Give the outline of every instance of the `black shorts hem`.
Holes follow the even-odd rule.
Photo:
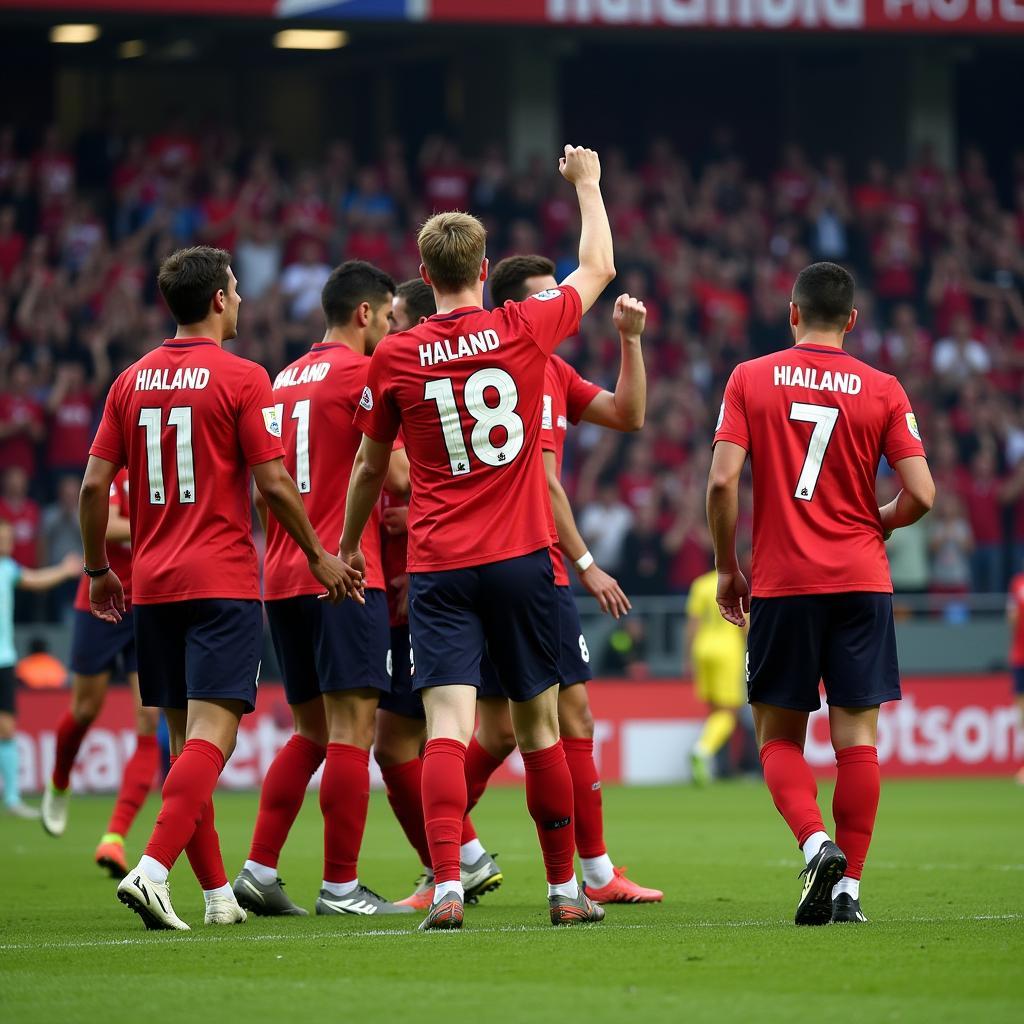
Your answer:
[[[845,701],[841,703],[827,699],[826,702],[830,706],[840,708],[867,708],[879,706],[884,703],[902,700],[902,694],[900,690],[888,691],[880,695],[874,695],[854,701]]]
[[[565,689],[591,681],[593,677],[589,673],[577,676],[573,676],[567,679],[559,678],[559,684],[561,689]]]
[[[792,702],[785,702],[777,700],[759,699],[749,695],[747,703],[752,705],[758,704],[790,710],[812,713],[820,709],[822,705],[820,698],[817,703],[813,704]]]
[[[540,684],[530,690],[526,691],[525,695],[518,695],[514,697],[507,698],[516,703],[525,703],[534,699],[554,686],[559,685],[559,677],[556,675],[546,683]]]
[[[466,679],[463,675],[447,676],[431,677],[423,679],[418,679],[414,678],[412,686],[413,693],[424,689],[442,686],[457,685],[465,685],[474,687],[479,691],[481,684],[479,678],[475,681]]]

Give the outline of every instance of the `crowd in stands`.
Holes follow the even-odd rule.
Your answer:
[[[915,407],[940,493],[933,515],[889,542],[897,590],[946,593],[1002,591],[1024,553],[1024,151],[1016,158],[1014,189],[997,190],[982,152],[968,149],[953,172],[941,168],[926,150],[905,168],[832,156],[812,162],[797,144],[783,147],[774,173],[751,173],[725,130],[698,161],[661,139],[635,162],[615,148],[603,150],[603,186],[615,235],[618,278],[610,291],[638,294],[648,305],[645,351],[650,383],[647,425],[639,434],[621,438],[585,425],[570,434],[566,484],[593,554],[632,594],[679,594],[710,564],[703,505],[709,446],[725,381],[735,362],[789,345],[788,300],[794,274],[813,258],[849,265],[858,279],[860,318],[849,351],[900,377]],[[16,525],[18,560],[29,566],[55,561],[76,546],[75,493],[107,387],[114,374],[173,329],[156,293],[155,267],[167,252],[197,241],[230,249],[243,300],[236,351],[277,371],[322,335],[319,292],[333,264],[348,258],[370,259],[401,281],[418,273],[415,228],[432,210],[469,209],[487,222],[492,262],[510,253],[544,252],[564,271],[574,266],[577,225],[574,198],[547,158],[517,172],[496,146],[471,159],[443,137],[431,137],[414,153],[392,138],[374,162],[359,162],[346,141],[329,142],[313,164],[288,162],[268,144],[249,146],[227,129],[196,135],[171,122],[165,131],[147,138],[88,134],[68,145],[56,130],[0,129],[0,516]],[[580,334],[561,350],[587,377],[614,388],[619,356],[609,299],[585,318]],[[883,465],[878,489],[884,502],[895,486]]]

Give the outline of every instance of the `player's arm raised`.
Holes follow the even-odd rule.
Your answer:
[[[392,444],[379,442],[365,434],[355,458],[349,483],[343,531],[340,541],[341,556],[347,561],[362,568],[364,564],[360,548],[362,535],[374,507],[378,501],[387,476],[392,455]]]
[[[919,520],[930,511],[934,502],[935,494],[935,485],[926,459],[921,456],[911,456],[896,462],[893,467],[901,482],[901,489],[896,498],[880,508],[879,512],[883,533],[887,538],[893,530],[911,525]]]
[[[623,432],[640,430],[644,423],[646,407],[646,375],[641,345],[641,340],[646,318],[646,309],[643,302],[624,293],[617,298],[613,313],[613,321],[619,333],[621,346],[620,372],[614,393],[606,391],[599,392],[582,413],[583,420]]]
[[[251,466],[256,485],[276,519],[298,545],[307,559],[311,573],[326,588],[328,600],[337,604],[349,595],[362,604],[362,573],[325,550],[310,523],[297,488],[284,466],[283,459],[279,458]]]
[[[546,450],[542,453],[545,466],[549,492],[558,538],[559,547],[575,566],[581,583],[597,601],[601,610],[617,619],[629,612],[631,604],[616,580],[600,568],[591,556],[575,522],[570,503],[558,477],[555,452]]]
[[[109,498],[111,485],[119,469],[118,465],[91,454],[88,461],[80,493],[79,514],[86,571],[98,571],[102,574],[90,578],[90,606],[92,614],[101,620],[115,623],[120,622],[125,611],[124,595],[120,580],[110,568],[106,552],[106,543],[110,510]]]
[[[576,290],[580,297],[583,314],[589,310],[615,276],[613,244],[611,231],[600,187],[600,161],[596,152],[585,148],[566,145],[559,163],[559,170],[563,177],[575,186],[581,214],[581,232],[579,248],[579,267],[562,282]]]
[[[714,548],[718,582],[717,602],[722,616],[728,621],[741,627],[745,624],[745,613],[749,607],[749,586],[740,569],[736,549],[736,534],[739,506],[739,480],[748,453],[743,447],[728,441],[719,441],[715,444],[707,491],[707,516]]]

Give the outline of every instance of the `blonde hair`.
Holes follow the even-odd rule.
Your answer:
[[[454,292],[471,285],[479,278],[486,247],[486,230],[478,219],[466,213],[455,211],[437,214],[428,219],[420,230],[417,240],[421,259],[433,286],[440,292]]]

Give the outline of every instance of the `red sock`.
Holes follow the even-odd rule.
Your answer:
[[[422,760],[422,801],[426,833],[436,883],[460,881],[460,848],[463,823],[466,813],[467,788],[466,769],[467,747],[455,739],[440,738],[427,741]]]
[[[281,850],[303,802],[308,783],[326,756],[325,747],[295,733],[278,752],[267,771],[261,788],[258,814],[248,859],[271,868],[276,868]]]
[[[215,823],[213,796],[203,809],[203,815],[185,849],[189,863],[202,889],[207,891],[219,888],[227,884],[227,878]]]
[[[52,776],[52,785],[60,791],[68,788],[70,781],[70,774],[78,751],[91,723],[81,723],[76,720],[70,711],[65,711],[57,727],[56,738],[55,761]]]
[[[863,745],[850,747],[837,751],[836,756],[838,771],[833,801],[833,813],[836,825],[836,842],[847,857],[848,865],[845,876],[860,880],[872,836],[880,795],[880,772],[876,747]]]
[[[790,740],[778,739],[767,742],[761,749],[760,754],[765,780],[777,808],[795,835],[800,847],[815,832],[824,831],[823,821],[817,802],[817,787],[815,779],[799,745]]]
[[[461,839],[463,845],[473,840],[478,839],[478,835],[468,813],[463,820]]]
[[[191,839],[204,815],[224,765],[224,756],[215,745],[203,740],[193,739],[186,741],[181,755],[175,759],[164,783],[162,806],[145,852],[170,870]]]
[[[147,735],[138,735],[135,750],[125,765],[122,781],[114,808],[108,823],[107,832],[114,833],[123,837],[127,835],[136,816],[152,787],[159,761],[159,746],[155,736]]]
[[[593,756],[593,739],[563,737],[562,742],[573,785],[575,838],[579,855],[585,858],[599,857],[607,853],[603,835],[603,816],[601,784]]]
[[[425,830],[421,790],[422,770],[423,764],[421,758],[417,757],[405,763],[383,767],[381,771],[390,805],[408,840],[425,866],[431,866],[431,858]]]
[[[546,870],[547,879],[550,884],[562,884],[574,877],[573,861],[575,850],[575,839],[573,823],[573,784],[562,744],[561,740],[554,745],[539,751],[523,752],[527,805],[536,825]]]
[[[490,754],[473,736],[466,751],[466,763],[465,770],[467,785],[467,811],[471,811],[476,805],[486,789],[490,778],[503,761]]]
[[[335,883],[350,882],[357,878],[357,864],[368,812],[370,787],[369,780],[369,751],[347,744],[329,743],[326,752],[326,762],[320,790],[320,803],[324,818],[324,881]]]

